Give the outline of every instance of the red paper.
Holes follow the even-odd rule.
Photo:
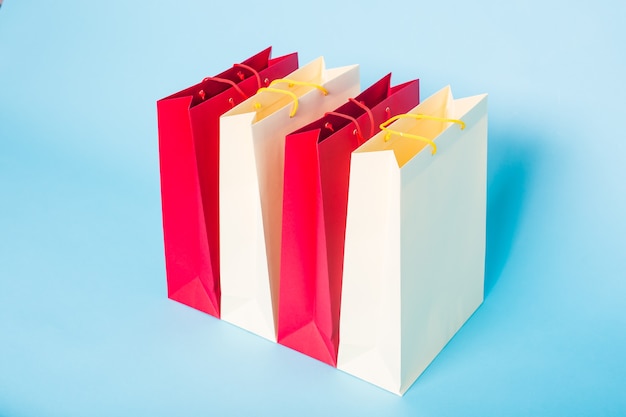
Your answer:
[[[219,117],[246,98],[228,83],[207,79],[200,83],[158,101],[157,105],[163,222],[168,295],[172,299],[217,317],[220,316],[219,248],[219,205],[218,201],[219,169]],[[297,53],[270,60],[271,47],[241,63],[257,71],[263,86],[290,73],[298,67]],[[253,96],[259,87],[257,76],[249,69],[234,66],[215,77],[234,81],[246,96]]]
[[[278,328],[278,342],[336,367],[339,338],[339,321],[350,160],[350,155],[360,144],[355,123],[343,117],[327,115],[287,136],[285,147],[284,188]],[[415,80],[390,88],[391,73],[355,98],[370,109],[374,120],[373,127],[367,110],[350,101],[334,111],[355,118],[362,136],[368,138],[379,131],[379,125],[393,115],[407,112],[419,103],[419,81]]]

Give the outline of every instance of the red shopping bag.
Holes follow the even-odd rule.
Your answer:
[[[391,73],[356,97],[332,112],[287,136],[285,144],[284,185],[278,325],[278,342],[336,367],[339,332],[339,319],[350,162],[350,155],[359,145],[379,131],[379,125],[394,115],[407,112],[419,103],[419,81],[415,80],[390,88]]]
[[[271,47],[260,53],[214,77],[207,77],[200,83],[158,101],[157,106],[163,225],[168,295],[172,299],[217,317],[220,316],[219,249],[219,204],[218,200],[219,168],[219,116],[255,93],[258,88],[266,86],[274,79],[283,77],[299,67],[296,53],[270,59]]]

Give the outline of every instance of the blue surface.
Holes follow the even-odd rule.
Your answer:
[[[0,10],[0,416],[31,416],[312,415],[396,416],[579,415],[615,416],[626,414],[626,163],[625,2],[501,1],[494,0],[431,2],[400,0],[382,2],[253,2],[149,1],[115,2],[6,0]],[[395,83],[421,77],[422,98],[451,83],[456,97],[489,92],[490,116],[486,301],[402,399],[331,368],[167,299],[161,234],[155,102],[272,44],[275,56],[298,50],[302,64],[324,54],[329,66],[361,63],[362,87],[393,70]]]

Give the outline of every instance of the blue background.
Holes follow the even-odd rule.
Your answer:
[[[0,10],[0,416],[186,416],[229,415],[482,416],[591,415],[626,415],[626,174],[625,2],[505,1],[493,0],[430,2],[420,0],[281,2],[275,0],[222,2],[142,0],[123,2],[7,0]],[[489,92],[490,114],[487,251],[485,302],[402,399],[336,370],[167,299],[162,242],[155,101],[246,58],[273,44],[275,56],[298,50],[301,64],[323,54],[329,67],[360,63],[363,88],[392,70],[396,84],[419,76],[424,98],[450,83],[457,97]]]

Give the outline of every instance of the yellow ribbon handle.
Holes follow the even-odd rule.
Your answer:
[[[461,120],[458,119],[444,118],[422,114],[400,114],[388,119],[383,125],[387,126],[394,121],[403,118],[410,118],[418,120],[424,119],[437,121],[444,122],[458,123],[462,131],[465,127],[465,123]]]
[[[286,78],[282,79],[277,79],[273,80],[270,84],[270,87],[276,84],[281,83],[287,83],[290,88],[294,86],[295,85],[308,86],[313,87],[321,91],[322,92],[324,96],[328,95],[328,90],[321,85],[310,82],[300,81],[289,79],[284,79]]]
[[[296,94],[290,91],[280,89],[276,88],[264,87],[259,89],[258,89],[257,93],[265,91],[270,92],[289,95],[293,100],[294,102],[292,110],[290,113],[290,117],[294,117],[297,111],[299,105],[298,98]],[[261,104],[257,102],[253,104],[256,109],[261,109]]]
[[[432,155],[436,154],[437,147],[434,141],[423,136],[416,135],[394,130],[388,128],[387,126],[397,120],[403,118],[410,118],[418,120],[430,120],[455,123],[459,124],[462,130],[466,127],[465,123],[461,120],[456,119],[444,118],[422,114],[401,114],[390,118],[379,126],[381,130],[386,132],[384,138],[385,142],[389,140],[391,135],[395,134],[399,136],[419,140],[428,143],[433,148]]]
[[[423,136],[416,135],[403,132],[390,129],[381,125],[381,130],[385,131],[386,133],[384,137],[384,141],[388,141],[391,135],[394,134],[404,137],[414,139],[425,142],[431,145],[433,149],[432,151],[432,155],[436,154],[437,148],[435,142]]]

